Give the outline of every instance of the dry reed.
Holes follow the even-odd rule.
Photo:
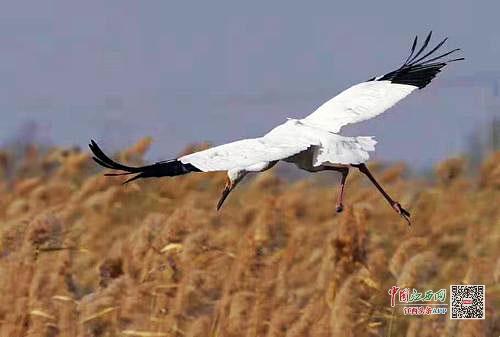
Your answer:
[[[406,168],[401,164],[386,168],[380,164],[373,166],[385,186],[412,211],[414,226],[409,229],[361,175],[353,174],[348,181],[344,214],[334,214],[335,182],[313,178],[288,183],[271,171],[247,181],[232,194],[221,212],[215,212],[214,206],[224,178],[222,174],[193,175],[171,179],[148,180],[121,186],[122,178],[103,177],[86,153],[75,149],[53,149],[46,156],[35,147],[29,147],[17,166],[8,152],[0,152],[0,284],[0,336],[183,336],[409,336],[499,336],[500,220],[500,153],[485,161],[478,178],[463,176],[465,161],[453,158],[437,166],[437,184],[401,178]],[[437,289],[460,283],[483,282],[487,287],[487,321],[455,323],[442,318],[409,318],[391,311],[387,289],[393,285]],[[144,139],[118,156],[129,162],[139,163],[152,140]],[[8,167],[18,167],[12,176],[7,177]],[[186,153],[208,145],[188,147]]]

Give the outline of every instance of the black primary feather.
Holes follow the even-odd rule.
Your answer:
[[[423,44],[420,49],[417,53],[412,59],[408,61],[408,63],[412,63],[425,49],[428,45],[430,41],[430,39],[432,35],[432,31],[430,31]]]
[[[418,39],[416,36],[413,42],[410,54],[400,68],[384,75],[370,80],[383,81],[390,81],[391,83],[411,85],[421,89],[428,85],[432,80],[441,70],[445,66],[449,63],[457,61],[464,60],[464,58],[458,58],[446,60],[443,60],[443,58],[461,49],[455,49],[435,57],[429,59],[425,59],[432,55],[445,44],[448,38],[444,39],[428,52],[419,57],[425,50],[428,46],[432,35],[432,30],[427,36],[424,42],[416,54],[414,55]]]
[[[420,61],[424,59],[435,52],[436,51],[449,39],[447,38],[444,39],[430,51],[426,54],[420,58],[411,62],[412,63],[407,65],[417,64]]]
[[[411,48],[411,50],[410,54],[406,60],[404,64],[407,64],[410,59],[412,56],[416,48],[416,47],[418,40],[418,36],[415,36],[413,44]]]
[[[99,147],[95,141],[91,140],[89,147],[94,155],[93,159],[100,165],[109,169],[125,171],[121,173],[106,173],[105,176],[115,176],[137,174],[123,183],[125,184],[136,179],[153,177],[176,176],[186,174],[192,172],[201,172],[201,170],[191,164],[184,164],[177,159],[158,162],[154,164],[138,167],[127,166],[119,163],[113,160],[104,153]]]

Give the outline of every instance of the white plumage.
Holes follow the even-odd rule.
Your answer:
[[[203,171],[223,171],[237,169],[247,170],[252,165],[263,162],[271,162],[279,160],[285,160],[303,151],[311,151],[313,155],[311,164],[302,167],[317,167],[324,164],[359,164],[369,159],[368,151],[373,151],[376,141],[369,137],[345,137],[308,123],[307,118],[300,120],[290,119],[286,122],[278,126],[262,137],[242,140],[222,145],[181,157],[177,159],[184,164],[191,164]]]
[[[355,123],[370,119],[384,112],[418,88],[416,86],[403,84],[392,83],[389,81],[370,81],[357,84],[347,89],[323,104],[311,114],[304,119],[304,122],[335,133],[340,131],[341,127],[347,124]]]
[[[417,37],[413,43],[410,55],[401,67],[386,74],[352,86],[321,105],[314,112],[302,119],[290,119],[270,131],[262,137],[236,141],[180,157],[176,160],[167,161],[141,167],[131,167],[120,164],[107,157],[92,140],[90,147],[95,155],[94,159],[102,166],[123,171],[127,174],[138,173],[131,180],[141,178],[179,175],[191,172],[228,171],[228,180],[218,207],[219,208],[229,193],[248,172],[258,172],[266,170],[275,165],[279,160],[293,163],[302,169],[312,172],[327,170],[342,172],[342,180],[337,209],[342,211],[342,193],[349,166],[358,167],[376,186],[395,210],[408,221],[409,214],[383,190],[364,164],[369,158],[369,152],[374,151],[376,142],[372,137],[346,137],[338,134],[342,127],[348,124],[360,122],[374,117],[386,111],[414,91],[426,86],[446,64],[460,59],[442,61],[442,58],[458,50],[456,49],[433,58],[427,58],[444,44],[446,38],[430,51],[421,56],[426,49],[431,37],[431,31],[416,54]]]

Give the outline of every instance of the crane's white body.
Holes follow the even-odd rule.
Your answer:
[[[369,152],[374,151],[376,142],[372,137],[347,137],[337,134],[344,125],[370,119],[383,112],[411,93],[417,87],[409,85],[391,83],[390,81],[368,81],[353,86],[326,102],[308,116],[302,119],[289,119],[284,123],[276,127],[262,137],[240,140],[184,156],[178,159],[184,164],[191,164],[203,171],[230,171],[230,176],[235,174],[239,171],[258,172],[269,168],[277,161],[281,160],[296,164],[299,168],[309,171],[314,171],[323,166],[358,164],[366,162],[369,158]]]

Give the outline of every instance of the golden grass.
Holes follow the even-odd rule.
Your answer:
[[[214,209],[224,178],[223,174],[196,174],[176,178],[139,181],[121,187],[122,177],[103,177],[85,151],[55,149],[43,156],[32,147],[17,167],[15,179],[0,179],[0,336],[274,336],[498,336],[500,332],[500,153],[492,154],[476,178],[465,175],[465,160],[457,158],[441,163],[436,170],[436,183],[404,179],[405,165],[389,166],[373,165],[376,174],[391,193],[412,211],[413,226],[409,229],[361,175],[353,173],[348,180],[344,213],[335,215],[336,180],[325,174],[294,182],[286,182],[271,171],[249,180],[236,190],[219,214]],[[481,283],[487,286],[487,320],[473,322],[451,321],[446,317],[407,318],[389,306],[388,288],[393,285],[438,289],[457,283]],[[146,138],[117,157],[137,164],[152,140]],[[8,152],[0,152],[0,177],[5,176],[12,159]]]

